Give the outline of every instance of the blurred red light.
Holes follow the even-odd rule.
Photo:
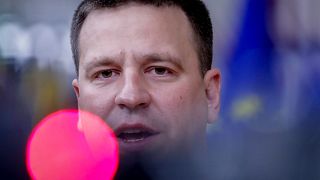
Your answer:
[[[29,139],[27,149],[27,165],[28,171],[32,179],[43,179],[47,180],[54,179],[112,179],[118,167],[118,147],[116,139],[111,129],[99,117],[88,112],[75,110],[62,110],[49,115],[42,120],[34,129]],[[80,114],[82,125],[81,130],[77,127],[79,116]]]

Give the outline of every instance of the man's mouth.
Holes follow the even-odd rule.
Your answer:
[[[116,129],[115,132],[116,135],[119,141],[129,144],[130,143],[138,143],[150,138],[151,137],[156,135],[159,134],[159,133],[154,130],[153,129],[142,124],[134,124],[132,125],[123,125]]]

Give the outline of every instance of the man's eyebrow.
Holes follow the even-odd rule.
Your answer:
[[[89,71],[94,68],[96,67],[105,66],[113,65],[115,64],[115,60],[112,58],[106,57],[103,57],[99,58],[95,58],[93,59],[84,66],[85,71]]]
[[[150,53],[152,54],[147,54],[139,56],[136,56],[136,58],[141,58],[141,59],[143,62],[143,64],[155,63],[160,62],[168,62],[180,69],[184,69],[182,67],[182,60],[178,58],[168,54]],[[119,58],[105,57],[96,57],[94,58],[84,65],[84,68],[85,72],[88,72],[93,69],[97,67],[114,65],[119,64],[119,60],[115,60]]]
[[[162,54],[155,53],[151,54],[143,55],[142,57],[145,61],[145,63],[149,63],[164,62],[168,62],[173,64],[179,68],[180,69],[182,69],[182,60],[176,57],[172,56],[168,54]]]

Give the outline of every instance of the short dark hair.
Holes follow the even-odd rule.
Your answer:
[[[114,8],[131,3],[132,2],[144,5],[151,5],[156,7],[171,6],[175,6],[183,10],[187,17],[193,29],[197,46],[197,51],[198,57],[200,61],[200,70],[203,76],[211,67],[212,61],[212,49],[213,39],[212,24],[210,19],[209,12],[206,7],[204,3],[200,0],[83,0],[80,4],[76,10],[73,17],[71,31],[71,44],[74,61],[76,69],[77,77],[79,73],[79,35],[83,24],[89,13],[95,10],[106,8]]]

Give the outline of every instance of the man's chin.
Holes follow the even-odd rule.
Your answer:
[[[154,149],[136,149],[128,151],[121,151],[121,145],[120,148],[120,160],[119,169],[117,173],[116,179],[165,179],[177,179],[177,177],[186,177],[182,179],[189,179],[188,173],[193,174],[194,171],[198,171],[192,167],[195,165],[194,158],[195,160],[194,154],[189,151],[184,151],[186,149],[174,147],[175,150],[165,147]]]
[[[171,146],[168,144],[162,144],[157,141],[152,141],[152,139],[147,140],[149,141],[131,143],[119,142],[120,157],[120,161],[128,162],[126,163],[129,164],[133,164],[137,162],[144,164],[159,164],[163,163],[179,161],[183,159],[187,159],[194,155],[195,151],[189,149],[183,146]]]

